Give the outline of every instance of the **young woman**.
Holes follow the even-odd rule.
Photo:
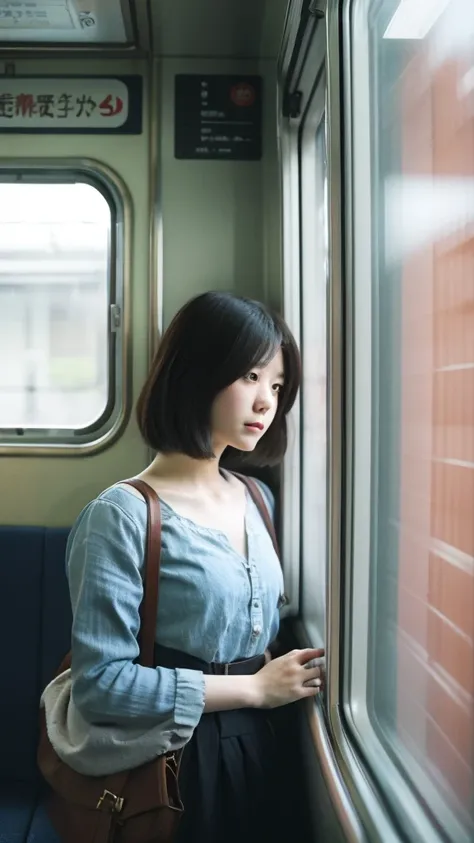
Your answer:
[[[88,723],[111,723],[145,729],[162,724],[157,754],[185,744],[179,782],[185,808],[176,843],[247,843],[278,840],[278,753],[270,710],[319,693],[320,669],[311,663],[323,650],[296,650],[271,661],[267,648],[277,635],[283,592],[282,570],[263,519],[241,480],[220,466],[224,453],[250,455],[254,465],[278,463],[287,447],[286,417],[295,400],[300,382],[300,360],[294,340],[285,322],[260,303],[223,293],[206,293],[185,304],[164,335],[138,402],[138,421],[142,437],[157,456],[139,476],[159,494],[162,516],[161,588],[156,631],[156,669],[136,665],[147,515],[145,501],[137,490],[122,484],[112,486],[84,509],[74,527],[68,543],[67,566],[73,610],[72,651],[72,695],[77,708]],[[260,485],[271,512],[274,503],[267,487]]]

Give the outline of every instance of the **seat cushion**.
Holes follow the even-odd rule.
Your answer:
[[[51,824],[46,812],[44,799],[37,806],[32,819],[31,824],[26,843],[61,843],[61,841]]]
[[[33,784],[26,783],[6,782],[0,780],[0,837],[1,843],[27,843],[28,834],[36,807],[37,799],[37,787]],[[44,843],[50,843],[46,839]]]
[[[37,780],[36,759],[39,699],[43,689],[53,676],[60,662],[70,647],[71,624],[72,618],[65,568],[65,551],[69,528],[15,527],[1,526],[0,531],[0,655],[2,667],[2,693],[0,697],[0,779],[30,782]]]
[[[33,781],[37,776],[35,763],[38,721],[38,706],[40,675],[41,643],[41,602],[43,555],[45,530],[40,527],[0,527],[0,653],[2,668],[2,691],[0,698],[0,780]]]

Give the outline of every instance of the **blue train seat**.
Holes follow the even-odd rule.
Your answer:
[[[44,789],[36,764],[39,701],[43,687],[49,682],[63,657],[70,647],[71,622],[72,618],[64,562],[68,528],[55,528],[2,526],[0,530],[0,658],[2,681],[0,699],[0,843],[58,843],[58,839],[45,814],[42,801]]]

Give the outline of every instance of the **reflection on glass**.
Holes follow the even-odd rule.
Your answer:
[[[373,440],[377,495],[373,502],[372,566],[375,598],[372,631],[375,656],[368,679],[373,723],[442,823],[440,796],[449,807],[463,834],[447,827],[452,839],[471,839],[474,832],[473,792],[474,594],[474,5],[471,0],[384,0],[371,3],[371,75],[378,82],[372,93],[372,137],[377,149],[372,176],[376,231],[374,323],[379,339],[375,347],[378,441]]]
[[[98,190],[86,184],[0,184],[0,427],[82,428],[97,420],[105,409],[108,390],[108,274],[111,209]]]

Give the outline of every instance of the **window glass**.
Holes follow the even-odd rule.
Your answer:
[[[371,472],[370,519],[370,610],[368,644],[367,701],[371,724],[401,770],[452,840],[473,840],[474,620],[474,8],[472,0],[367,0],[352,5],[365,14],[369,51],[368,77],[355,62],[353,85],[370,85],[370,115],[357,111],[352,120],[370,120],[370,137],[371,233],[371,329],[372,409],[369,457],[357,470]],[[365,195],[355,196],[354,215],[364,213]],[[354,550],[354,581],[365,562]],[[365,279],[355,276],[355,296]],[[363,324],[355,322],[356,333],[368,330]],[[355,499],[355,519],[362,504]],[[355,156],[354,171],[362,165]]]
[[[109,392],[109,335],[108,324],[111,209],[101,192],[87,183],[19,183],[0,183],[0,428],[85,428],[99,419],[105,410]]]
[[[328,261],[326,144],[324,106],[324,86],[316,95],[303,132],[301,152],[302,214],[303,249],[302,254],[302,347],[303,369],[302,402],[302,497],[304,504],[302,515],[302,538],[303,572],[302,609],[305,624],[313,644],[322,645],[325,639],[326,568],[327,470],[327,401],[327,283]]]

